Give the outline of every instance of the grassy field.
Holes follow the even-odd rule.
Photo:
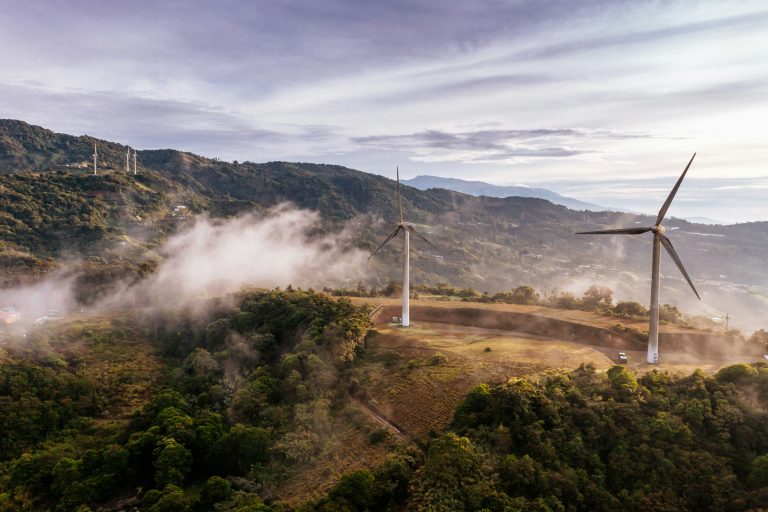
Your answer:
[[[549,318],[568,321],[606,329],[610,329],[618,323],[641,330],[647,331],[648,327],[647,319],[635,318],[625,318],[608,316],[589,311],[561,309],[544,306],[495,303],[463,302],[430,299],[424,300],[412,300],[411,304],[415,306],[425,306],[452,309],[459,307],[465,307],[480,308],[488,311],[511,312],[529,314],[544,318]],[[351,298],[355,303],[367,303],[386,306],[400,306],[402,300],[398,298],[378,298]],[[679,325],[661,323],[660,332],[667,333],[693,333],[700,332],[695,329]]]
[[[385,306],[385,311],[380,315],[368,345],[370,356],[360,370],[368,403],[418,442],[427,441],[431,431],[440,431],[451,421],[454,410],[469,390],[479,383],[503,382],[514,376],[531,376],[556,369],[574,369],[583,364],[591,364],[602,371],[614,366],[619,349],[628,353],[630,369],[641,373],[654,370],[688,374],[697,368],[713,372],[726,365],[759,360],[755,355],[707,356],[662,350],[662,365],[645,364],[645,351],[635,343],[636,350],[610,347],[572,334],[560,339],[523,332],[413,319],[415,311],[424,306],[447,309],[478,308],[492,314],[496,312],[513,312],[570,322],[578,326],[608,330],[617,323],[617,319],[583,311],[562,310],[536,306],[467,303],[427,300],[412,300],[412,321],[410,327],[404,328],[388,322],[391,308],[400,305],[399,299],[368,299],[372,304]],[[684,327],[664,325],[661,332],[698,332]],[[628,324],[647,329],[647,325],[637,321]],[[420,316],[428,316],[423,307]],[[354,299],[361,304],[366,299]]]

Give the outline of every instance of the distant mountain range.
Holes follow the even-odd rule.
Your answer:
[[[446,189],[470,195],[502,198],[511,197],[523,197],[544,199],[552,203],[564,206],[573,210],[584,210],[596,212],[608,211],[617,212],[639,213],[632,210],[599,205],[564,196],[548,189],[520,185],[514,186],[502,186],[480,181],[475,181],[426,175],[420,175],[414,178],[401,181],[402,183],[421,190],[436,189]],[[706,217],[683,217],[687,222],[712,225],[726,225],[730,223]]]
[[[606,211],[620,211],[616,209],[582,201],[561,195],[548,189],[522,186],[499,186],[480,181],[474,181],[426,175],[421,175],[411,179],[401,181],[405,184],[421,190],[436,188],[451,190],[475,196],[497,197],[501,198],[510,197],[524,197],[544,199],[556,204],[575,210]]]

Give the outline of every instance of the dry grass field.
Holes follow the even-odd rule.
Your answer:
[[[479,383],[503,382],[514,376],[534,375],[547,371],[576,368],[582,364],[592,364],[600,370],[606,370],[615,364],[617,353],[624,350],[629,357],[629,367],[639,373],[656,370],[687,374],[698,368],[711,372],[729,364],[761,360],[760,356],[753,354],[706,354],[667,350],[661,345],[662,365],[645,364],[644,344],[617,336],[611,328],[617,323],[617,319],[583,311],[561,310],[544,307],[420,300],[412,301],[411,326],[404,328],[390,322],[392,316],[398,315],[400,301],[396,299],[369,299],[371,304],[385,306],[376,319],[375,333],[369,341],[370,360],[361,369],[366,391],[367,403],[418,442],[426,442],[431,431],[440,431],[451,421],[453,411],[470,389]],[[522,318],[532,318],[537,321],[518,323],[515,330],[484,327],[490,325],[506,325],[507,320],[498,313],[523,314]],[[663,325],[662,332],[695,336],[708,334],[684,327]],[[646,324],[637,321],[624,324],[647,329]],[[452,312],[462,312],[456,316],[458,324],[449,322]],[[545,336],[540,332],[551,332],[559,336]],[[475,321],[482,326],[466,325]],[[367,302],[363,299],[353,299],[358,303]]]

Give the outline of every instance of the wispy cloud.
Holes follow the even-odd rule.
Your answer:
[[[382,149],[401,151],[409,150],[416,154],[413,160],[427,162],[451,161],[469,163],[506,162],[512,163],[522,160],[545,158],[567,158],[582,155],[600,153],[600,150],[586,147],[592,139],[615,139],[646,138],[650,135],[623,133],[605,130],[594,130],[566,128],[562,129],[536,129],[524,130],[490,129],[473,131],[453,132],[434,130],[401,135],[378,135],[352,138],[353,142],[366,146]],[[578,148],[573,145],[584,146]]]
[[[4,117],[13,117],[45,125],[45,116],[58,115],[67,118],[57,129],[74,134],[89,134],[130,144],[142,148],[171,148],[192,151],[208,156],[227,157],[246,160],[261,152],[268,153],[274,149],[293,146],[299,141],[305,144],[322,143],[334,136],[334,127],[326,125],[283,125],[264,128],[234,112],[224,110],[211,104],[150,98],[109,91],[49,90],[36,84],[22,86],[0,82],[0,95],[7,103],[3,111]],[[30,103],[38,106],[34,113],[25,110]]]

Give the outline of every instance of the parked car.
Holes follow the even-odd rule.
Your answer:
[[[14,307],[10,306],[5,306],[0,309],[0,321],[1,321],[7,324],[12,324],[20,319],[21,315]]]
[[[625,352],[619,352],[617,358],[618,363],[621,364],[627,364],[628,362],[628,358]]]

